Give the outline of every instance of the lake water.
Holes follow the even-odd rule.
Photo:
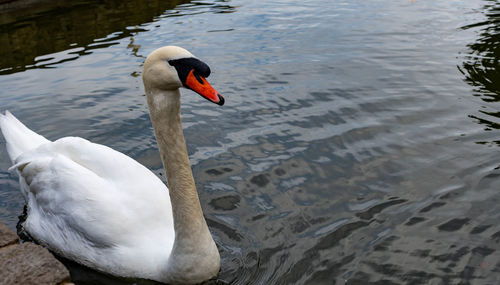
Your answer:
[[[500,3],[496,1],[428,1],[424,0],[324,1],[271,0],[199,1],[78,1],[43,1],[36,7],[22,7],[0,13],[0,110],[10,110],[29,127],[50,139],[71,135],[79,136],[110,146],[138,160],[160,176],[164,176],[148,114],[141,78],[142,63],[149,53],[160,46],[173,44],[185,47],[212,67],[211,83],[227,99],[223,108],[210,103],[184,89],[182,115],[193,171],[206,218],[221,253],[223,267],[214,283],[225,284],[500,284],[500,63]],[[0,219],[14,230],[24,207],[16,176],[6,172],[10,164],[2,137],[0,148]],[[139,281],[117,279],[72,265],[72,278],[79,284],[129,284]]]

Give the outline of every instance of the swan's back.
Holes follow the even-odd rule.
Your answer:
[[[158,177],[141,164],[127,156],[108,147],[76,137],[66,137],[52,142],[28,129],[8,111],[5,115],[0,115],[0,127],[6,141],[9,155],[14,164],[12,168],[19,174],[21,190],[26,199],[28,212],[23,226],[34,239],[60,255],[99,270],[120,276],[133,276],[158,280],[158,266],[165,266],[171,251],[175,237],[171,205],[167,187]]]

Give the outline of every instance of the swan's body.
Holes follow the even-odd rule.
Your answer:
[[[145,62],[143,77],[152,121],[170,189],[149,170],[131,158],[103,145],[95,144],[81,138],[67,137],[52,142],[29,130],[11,114],[0,115],[0,127],[5,138],[9,155],[20,178],[21,190],[27,202],[28,216],[23,226],[32,237],[58,254],[95,269],[119,276],[143,278],[172,283],[198,283],[216,275],[220,265],[219,253],[203,217],[189,163],[179,115],[180,95],[178,88],[183,85],[196,91],[215,103],[222,104],[224,99],[214,91],[201,89],[186,72],[193,71],[200,86],[207,89],[203,76],[207,76],[204,66],[187,51],[176,47],[164,47],[153,52]]]

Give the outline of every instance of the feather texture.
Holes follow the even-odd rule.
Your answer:
[[[131,158],[108,147],[90,142],[82,138],[68,137],[51,142],[36,134],[23,125],[12,114],[8,113],[2,119],[1,127],[6,139],[7,145],[19,145],[29,150],[19,155],[20,147],[12,147],[9,152],[15,156],[13,169],[19,173],[21,189],[28,203],[28,215],[24,227],[35,239],[63,256],[99,270],[122,276],[135,276],[139,274],[145,278],[153,278],[155,273],[148,268],[157,268],[161,263],[165,266],[170,255],[175,237],[173,228],[172,211],[167,188],[162,181],[146,168]],[[39,145],[32,143],[32,138],[37,138]],[[11,139],[11,134],[16,134],[14,143]],[[162,246],[156,247],[159,242]]]

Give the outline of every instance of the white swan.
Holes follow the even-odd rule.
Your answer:
[[[52,142],[28,129],[11,114],[0,115],[0,127],[5,139],[8,153],[14,165],[10,168],[19,174],[21,190],[27,202],[27,217],[23,227],[34,239],[60,255],[92,268],[118,276],[143,278],[170,283],[198,283],[216,276],[220,267],[220,255],[204,218],[192,175],[181,124],[179,88],[183,86],[193,90],[212,102],[222,105],[225,100],[204,80],[210,73],[209,67],[183,48],[168,46],[156,50],[149,55],[144,64],[143,79],[152,122],[170,190],[149,170],[131,158],[110,148],[75,137],[66,137]]]

